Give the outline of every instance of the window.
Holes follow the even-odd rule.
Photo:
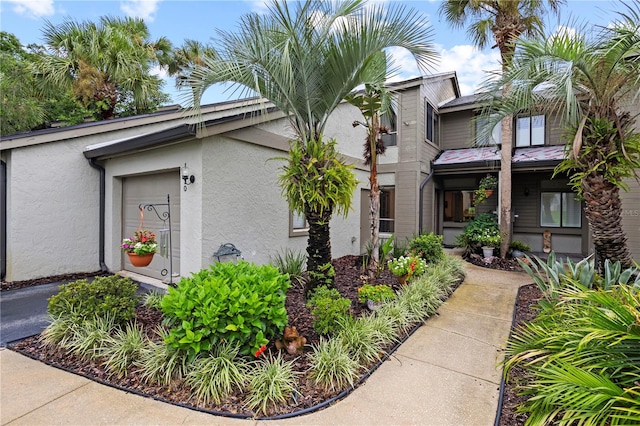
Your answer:
[[[380,218],[379,231],[382,233],[394,233],[395,211],[395,188],[380,188]]]
[[[299,213],[294,211],[290,211],[290,217],[289,236],[295,236],[308,235],[308,230],[309,226],[304,214]]]
[[[397,146],[397,116],[396,111],[393,109],[390,111],[382,114],[380,118],[381,125],[385,126],[389,128],[389,133],[381,135],[381,139],[383,140],[385,147],[393,146]]]
[[[581,202],[576,199],[576,194],[569,192],[541,192],[541,199],[540,225],[544,227],[556,227],[581,228]]]
[[[425,134],[426,139],[437,145],[439,144],[438,136],[439,130],[438,128],[439,124],[439,116],[435,109],[429,102],[425,101],[425,105],[426,127],[425,125],[426,136]]]
[[[522,116],[517,118],[516,123],[516,147],[524,147],[544,145],[545,141],[545,115],[535,115],[533,116]]]
[[[482,136],[482,133],[488,125],[488,118],[479,118],[479,116],[476,120],[476,136],[479,136],[476,140],[477,146],[484,146],[500,144],[501,142],[501,134],[502,126],[501,122],[494,126],[490,138],[486,134]]]
[[[444,221],[463,222],[469,221],[475,218],[474,195],[474,190],[458,190],[454,191],[444,191]]]

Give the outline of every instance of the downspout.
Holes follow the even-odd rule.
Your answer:
[[[0,161],[0,280],[4,280],[6,276],[7,262],[7,194],[7,177],[6,164],[4,161]]]
[[[419,234],[422,234],[423,228],[423,190],[427,183],[430,181],[434,174],[433,166],[431,166],[431,170],[429,174],[421,183],[419,189]]]
[[[95,159],[90,158],[89,161],[90,166],[96,169],[100,172],[99,193],[100,193],[99,208],[99,261],[101,272],[104,273],[108,272],[108,268],[105,263],[105,252],[104,248],[105,244],[105,176],[105,168],[95,162]]]

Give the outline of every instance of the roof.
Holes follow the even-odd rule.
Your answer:
[[[433,161],[433,166],[435,170],[455,169],[462,169],[485,166],[499,162],[501,158],[500,148],[497,146],[486,146],[488,147],[469,148],[448,150],[442,151],[438,157]],[[551,145],[545,146],[521,148],[516,148],[512,157],[513,168],[525,168],[533,166],[542,167],[555,167],[564,157],[564,145]]]

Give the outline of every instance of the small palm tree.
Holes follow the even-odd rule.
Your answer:
[[[490,44],[490,39],[492,35],[496,45],[491,46],[499,48],[503,70],[508,66],[516,49],[516,42],[521,35],[531,36],[541,34],[543,29],[543,18],[548,7],[553,13],[557,13],[560,6],[565,0],[445,0],[440,7],[440,14],[455,27],[462,28],[468,23],[468,34],[478,48],[483,48]],[[505,235],[500,250],[501,258],[506,256],[511,237],[511,173],[512,151],[512,117],[505,117],[502,123],[501,150],[500,191],[500,226],[501,234]],[[510,86],[504,86],[503,91],[508,91]]]
[[[183,73],[184,84],[188,84],[196,108],[206,89],[215,83],[230,82],[250,94],[258,93],[288,115],[295,137],[292,149],[308,160],[308,167],[302,170],[290,160],[283,170],[283,191],[292,209],[305,214],[309,226],[308,257],[307,271],[313,276],[332,260],[329,236],[329,221],[335,207],[346,214],[349,209],[353,192],[352,186],[348,197],[329,180],[323,180],[326,186],[313,197],[307,186],[313,176],[322,175],[320,168],[325,163],[315,158],[314,153],[332,154],[336,151],[326,147],[322,135],[330,115],[352,90],[365,81],[365,71],[375,56],[385,48],[396,46],[405,48],[413,55],[421,69],[426,69],[436,57],[431,42],[431,30],[426,17],[397,3],[388,6],[380,5],[365,7],[363,0],[348,0],[336,2],[309,0],[294,3],[295,8],[286,1],[273,0],[268,5],[268,13],[264,15],[252,13],[242,17],[238,33],[220,32],[220,39],[205,58],[202,66],[195,64]],[[332,158],[330,164],[337,165],[337,158]]]
[[[611,25],[590,35],[584,27],[575,35],[567,32],[521,42],[512,62],[500,79],[488,87],[495,92],[505,85],[512,86],[508,94],[498,97],[492,106],[499,118],[521,111],[538,111],[559,113],[565,127],[570,129],[565,159],[556,169],[555,173],[569,173],[574,190],[585,200],[585,211],[591,230],[599,266],[607,259],[618,261],[626,268],[633,265],[622,226],[620,189],[629,189],[623,179],[635,176],[640,165],[640,134],[634,124],[636,117],[632,111],[640,98],[640,3],[636,2]]]
[[[156,76],[151,74],[152,66],[165,63],[170,59],[171,44],[165,37],[151,42],[150,34],[144,21],[132,18],[102,17],[99,24],[88,22],[67,21],[57,26],[48,21],[43,31],[44,39],[47,49],[35,64],[35,71],[42,78],[44,92],[72,89],[76,97],[85,105],[100,110],[100,119],[112,119],[115,115],[118,101],[132,102],[135,113],[143,112],[163,101],[164,97],[161,91],[162,81]]]

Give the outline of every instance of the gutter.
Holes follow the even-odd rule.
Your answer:
[[[7,189],[7,177],[6,164],[4,161],[0,161],[0,280],[4,280],[6,276],[7,264]]]
[[[90,166],[99,171],[100,175],[99,190],[100,194],[99,207],[99,263],[102,274],[108,272],[108,268],[105,263],[105,249],[104,251],[105,243],[105,168],[102,166],[96,163],[94,158],[90,158],[89,161]]]
[[[419,189],[419,234],[422,234],[423,226],[423,200],[424,196],[423,194],[423,190],[426,185],[431,179],[433,176],[435,171],[432,164],[431,166],[431,170],[429,174],[421,183]]]

